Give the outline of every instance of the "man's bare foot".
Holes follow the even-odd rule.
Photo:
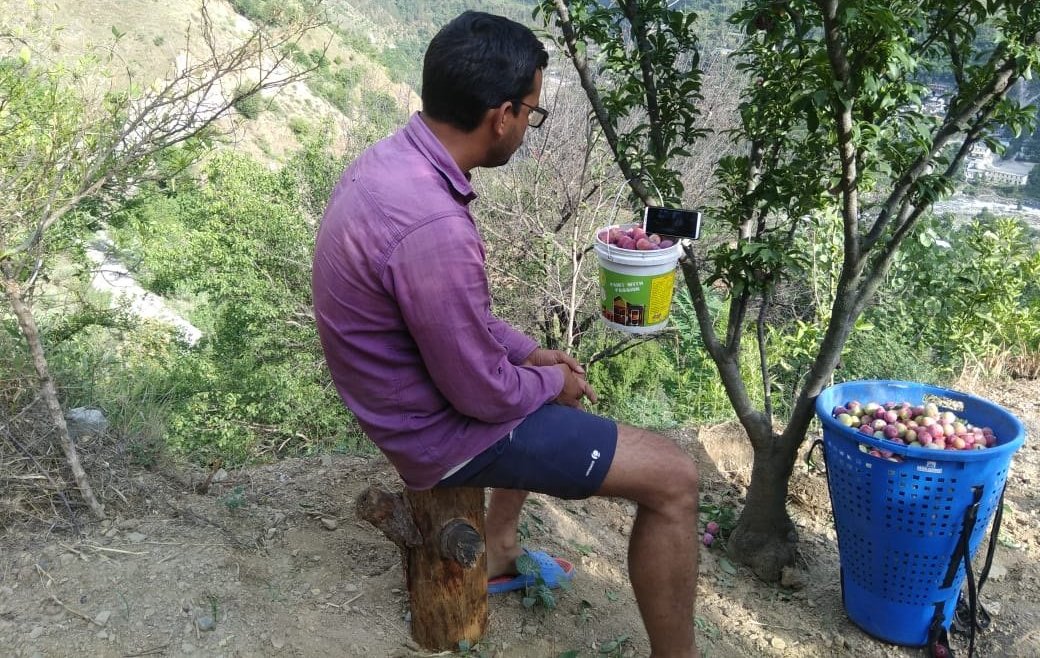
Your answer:
[[[490,546],[487,547],[487,552],[488,578],[490,579],[504,575],[516,575],[518,572],[516,564],[516,559],[523,554],[523,550],[517,545],[505,549],[501,548],[496,550]]]

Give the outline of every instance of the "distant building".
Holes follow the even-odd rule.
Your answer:
[[[968,155],[965,173],[966,181],[981,181],[1004,185],[1023,186],[1027,184],[1030,173],[1036,163],[1012,160],[995,160],[994,155],[985,145],[976,144]]]
[[[926,97],[923,101],[922,108],[925,114],[934,117],[943,117],[947,112],[949,99],[940,93],[933,91],[933,93]]]

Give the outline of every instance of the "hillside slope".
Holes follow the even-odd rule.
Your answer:
[[[349,17],[362,26],[362,15],[346,2],[338,1],[329,13],[330,23],[309,33],[289,55],[293,71],[316,68],[305,80],[292,84],[263,99],[253,117],[238,115],[234,126],[232,146],[262,159],[277,161],[299,146],[299,133],[307,126],[331,124],[333,135],[340,139],[362,127],[371,130],[374,119],[397,122],[418,107],[418,97],[408,85],[393,81],[383,65],[347,42],[338,22]],[[217,41],[225,47],[241,42],[258,27],[256,23],[240,13],[227,0],[186,0],[182,2],[160,2],[156,0],[57,0],[31,13],[24,0],[0,0],[0,12],[27,25],[35,16],[55,36],[50,44],[29,40],[37,56],[70,60],[92,51],[110,59],[115,84],[147,85],[169,74],[186,52],[199,53],[201,45],[202,10],[204,3]],[[230,81],[224,93],[230,96],[243,81]]]

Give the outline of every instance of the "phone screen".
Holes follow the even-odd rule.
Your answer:
[[[644,209],[644,228],[647,232],[676,237],[694,239],[700,239],[701,213],[694,210],[666,208],[653,206],[649,206]]]

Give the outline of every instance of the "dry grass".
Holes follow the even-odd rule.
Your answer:
[[[90,513],[77,488],[42,398],[37,393],[37,381],[25,364],[18,362],[18,352],[4,349],[7,353],[0,360],[0,529],[23,526],[78,532],[81,520],[89,521]],[[124,442],[119,442],[112,433],[103,432],[96,434],[81,434],[76,441],[80,458],[101,503],[128,504],[127,496],[122,492],[132,489],[129,484],[130,470]],[[11,347],[8,341],[0,340],[0,347]]]
[[[1040,353],[1031,352],[1021,353],[1015,353],[1005,350],[996,354],[980,358],[973,357],[968,360],[954,385],[959,390],[969,390],[983,382],[1005,379],[1021,379],[1032,380],[1040,378]]]
[[[51,441],[46,410],[41,398],[36,394],[32,378],[15,376],[6,362],[3,369],[4,379],[0,384],[0,485],[0,527],[27,521],[64,525],[74,519],[73,504],[69,497],[75,495],[75,484],[66,475],[64,457],[59,448]]]

